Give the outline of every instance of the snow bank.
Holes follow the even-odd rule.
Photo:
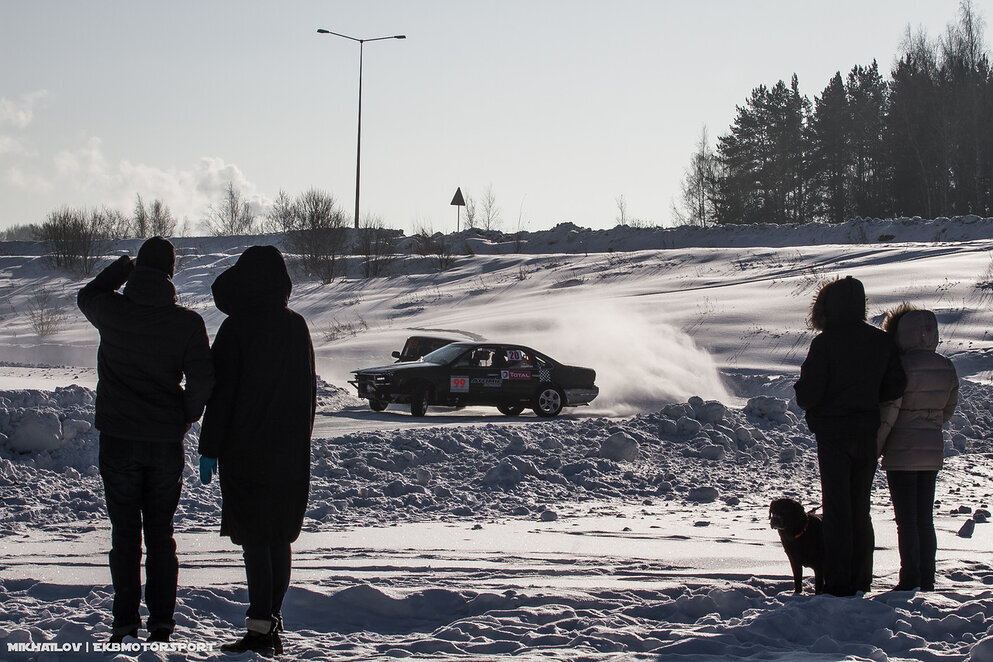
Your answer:
[[[611,660],[621,662],[650,659],[881,660],[966,660],[987,662],[993,645],[993,601],[990,596],[930,595],[901,592],[881,593],[869,599],[795,596],[757,578],[706,586],[661,586],[655,590],[633,589],[544,592],[540,590],[475,590],[453,586],[400,591],[360,582],[331,591],[292,585],[283,604],[288,628],[282,637],[290,659],[360,660],[415,657],[489,660],[511,655],[527,659]],[[10,643],[61,643],[93,641],[90,633],[101,614],[110,611],[112,598],[106,587],[46,585],[34,580],[0,580],[0,599],[9,611],[1,618],[29,622],[44,614],[43,627],[14,625],[0,635],[0,646]],[[235,636],[231,624],[240,621],[247,596],[244,589],[180,587],[176,619],[185,642],[218,644]],[[217,659],[209,654],[159,654],[148,659]],[[993,573],[989,567],[969,569],[987,580]]]
[[[545,254],[550,253],[591,253],[699,247],[770,247],[901,242],[946,242],[969,241],[993,238],[993,219],[967,215],[958,217],[924,220],[918,217],[889,219],[855,219],[836,224],[816,223],[776,225],[772,224],[728,225],[709,227],[684,226],[671,228],[619,226],[605,230],[592,230],[567,222],[543,231],[515,233],[471,229],[446,237],[456,252]],[[402,248],[410,248],[415,240],[407,237],[401,244]]]
[[[758,393],[740,409],[694,397],[685,403],[668,405],[658,411],[621,419],[602,418],[537,420],[520,425],[441,426],[363,432],[313,440],[311,497],[305,528],[312,531],[331,525],[356,525],[429,520],[457,521],[511,516],[538,520],[558,504],[590,500],[669,501],[686,505],[715,502],[731,507],[743,502],[758,508],[775,496],[790,495],[812,505],[820,502],[814,439],[789,401]],[[103,516],[104,508],[97,465],[97,433],[90,428],[65,441],[66,430],[93,421],[93,393],[75,386],[53,392],[29,391],[0,392],[4,430],[11,430],[18,413],[33,406],[62,421],[63,441],[59,448],[17,452],[7,440],[0,448],[0,482],[10,514],[2,526],[11,528],[85,520]],[[963,383],[958,411],[946,430],[946,456],[993,452],[993,387]],[[220,515],[216,485],[201,486],[196,476],[196,425],[187,438],[186,484],[177,517],[178,525],[214,527]],[[321,382],[322,416],[346,415],[354,399],[343,390]],[[982,493],[963,500],[970,512],[988,505]],[[879,471],[876,491],[885,496],[885,475]]]
[[[86,388],[73,385],[66,387],[58,387],[52,392],[29,390],[0,392],[0,443],[5,443],[10,449],[22,453],[45,451],[57,451],[90,431],[93,421],[94,394]]]

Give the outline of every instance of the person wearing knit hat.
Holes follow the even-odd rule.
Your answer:
[[[174,275],[175,261],[175,249],[173,243],[159,236],[147,239],[141,246],[137,255],[136,266],[152,268],[166,273],[171,279]]]
[[[109,560],[114,593],[110,642],[119,644],[125,636],[136,637],[140,626],[142,537],[144,533],[145,563],[145,601],[148,611],[149,641],[168,642],[173,630],[178,578],[178,562],[172,524],[180,497],[185,459],[183,440],[192,423],[200,418],[213,387],[214,372],[204,320],[197,313],[177,305],[177,294],[171,279],[176,262],[173,244],[160,236],[145,240],[135,260],[126,255],[114,261],[78,292],[77,301],[80,310],[99,332],[100,342],[97,352],[98,378],[94,425],[99,431],[99,464],[111,526],[111,549]]]

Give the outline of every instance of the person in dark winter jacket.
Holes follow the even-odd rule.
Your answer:
[[[907,377],[907,386],[901,398],[883,407],[878,446],[883,455],[882,466],[886,472],[897,525],[900,562],[899,582],[894,590],[934,590],[937,542],[933,519],[934,498],[937,475],[943,464],[944,446],[942,427],[951,417],[957,404],[959,383],[955,368],[950,360],[936,353],[938,342],[937,318],[932,311],[915,309],[905,304],[890,312],[883,323],[884,330],[895,338],[901,354],[901,362]]]
[[[804,410],[807,424],[815,436],[822,487],[823,524],[825,544],[824,567],[825,593],[844,596],[870,590],[874,536],[870,514],[871,487],[877,464],[876,439],[880,418],[880,403],[894,400],[902,394],[906,381],[895,344],[884,332],[866,323],[866,299],[863,285],[859,280],[847,277],[829,282],[820,289],[811,308],[810,324],[819,334],[813,339],[794,388],[798,405]]]
[[[149,614],[149,641],[167,641],[175,625],[174,616],[178,576],[178,566],[172,521],[180,498],[182,473],[186,462],[182,441],[191,424],[200,418],[213,385],[213,369],[204,322],[197,313],[177,305],[176,291],[171,280],[176,256],[172,244],[159,236],[142,243],[136,261],[125,255],[107,267],[78,292],[77,305],[100,334],[95,425],[100,432],[99,463],[112,530],[110,568],[114,589],[112,642],[120,642],[125,635],[136,636],[141,624],[139,615],[142,530],[146,549],[146,576],[145,599]]]
[[[212,350],[218,382],[206,409],[200,441],[202,479],[210,480],[212,458],[217,458],[222,498],[221,534],[242,546],[248,585],[247,633],[241,640],[221,647],[232,652],[252,650],[267,654],[280,652],[281,606],[290,581],[291,547],[301,530],[309,492],[311,434],[316,408],[315,356],[306,320],[287,307],[292,285],[281,253],[273,246],[252,246],[241,255],[235,265],[218,276],[212,287],[216,307],[228,316],[217,331]]]

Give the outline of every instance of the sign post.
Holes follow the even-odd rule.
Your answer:
[[[450,204],[453,206],[457,206],[457,221],[456,232],[458,232],[460,224],[460,215],[461,207],[466,205],[462,192],[459,186]]]

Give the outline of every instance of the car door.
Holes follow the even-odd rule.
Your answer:
[[[449,382],[449,388],[453,401],[462,404],[493,404],[499,400],[501,384],[500,372],[495,363],[500,351],[500,347],[493,345],[479,345],[468,351],[452,364]]]
[[[539,371],[532,351],[522,346],[504,345],[496,362],[500,370],[500,376],[502,383],[501,393],[505,402],[522,403],[529,403],[537,388],[539,381]]]

